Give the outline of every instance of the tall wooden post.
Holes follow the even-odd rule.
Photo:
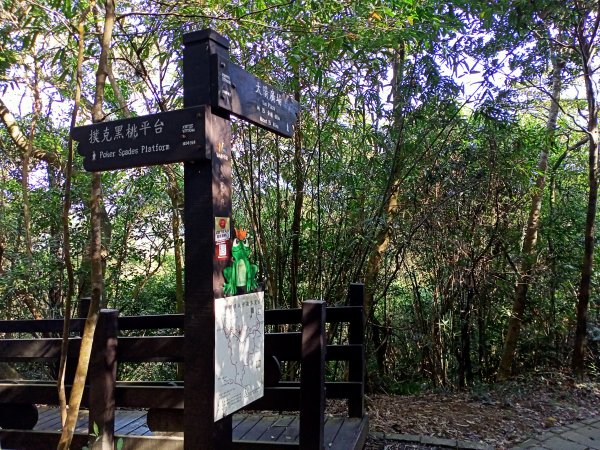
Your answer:
[[[90,386],[89,393],[89,420],[90,448],[97,450],[108,450],[114,448],[113,438],[114,434],[115,408],[115,393],[117,366],[118,310],[104,309],[100,311],[96,329],[89,371]],[[97,430],[99,436],[93,436]]]
[[[365,362],[365,356],[364,339],[366,322],[366,318],[364,314],[365,292],[365,284],[354,283],[349,285],[348,298],[350,306],[359,307],[361,312],[354,317],[349,325],[349,345],[362,345],[361,357],[349,362],[349,381],[361,383],[360,392],[358,396],[351,396],[348,400],[349,417],[363,417],[365,413],[364,396],[365,372],[366,371]]]
[[[184,441],[184,450],[228,450],[232,449],[231,416],[214,423],[215,318],[214,311],[214,300],[223,296],[223,270],[228,261],[217,257],[215,238],[215,220],[228,219],[231,215],[231,130],[228,113],[214,113],[209,106],[216,87],[211,85],[211,62],[217,55],[228,59],[228,41],[214,31],[204,30],[184,35],[183,75],[185,107],[206,105],[200,124],[204,129],[206,155],[208,159],[184,163],[185,236],[185,358],[184,378],[185,382]]]
[[[300,433],[299,439],[300,450],[324,450],[324,445],[325,381],[326,333],[325,327],[326,311],[326,305],[324,301],[309,300],[302,303],[302,329],[301,374]]]

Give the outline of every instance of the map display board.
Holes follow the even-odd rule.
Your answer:
[[[242,295],[215,299],[215,377],[214,418],[215,422],[264,396],[264,292],[258,292]]]

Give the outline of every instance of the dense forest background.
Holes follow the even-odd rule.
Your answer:
[[[56,317],[73,314],[76,298],[98,295],[100,303],[130,315],[181,311],[183,295],[182,166],[174,165],[105,172],[96,181],[85,171],[69,137],[70,126],[182,108],[182,33],[210,27],[230,39],[232,59],[250,72],[295,97],[303,107],[294,138],[287,141],[239,121],[234,123],[234,220],[252,231],[253,257],[266,284],[268,307],[297,307],[303,299],[324,298],[329,304],[343,304],[348,283],[364,281],[368,292],[369,388],[402,394],[430,386],[459,386],[537,371],[572,370],[577,375],[600,375],[600,320],[595,223],[598,182],[598,60],[600,2],[583,0],[454,0],[318,0],[175,0],[0,0],[0,242],[0,319]],[[100,282],[92,277],[94,261],[101,266]],[[94,250],[95,223],[102,245]],[[155,376],[139,370],[130,376]]]

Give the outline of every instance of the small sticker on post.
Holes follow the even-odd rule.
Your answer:
[[[215,243],[219,243],[224,242],[229,240],[231,236],[230,233],[230,217],[215,217]]]
[[[228,243],[226,241],[222,242],[217,242],[216,244],[215,251],[215,255],[217,260],[227,260],[229,257],[228,247]]]

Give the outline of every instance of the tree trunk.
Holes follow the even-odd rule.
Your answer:
[[[283,257],[282,246],[283,243],[281,239],[277,239],[275,243],[275,251],[274,278],[272,294],[274,308],[282,308],[280,296],[283,291],[283,283],[284,265],[285,258]],[[281,154],[279,146],[279,138],[276,138],[275,152],[276,162],[276,173],[275,173],[277,182],[276,187],[275,231],[277,236],[285,236],[284,231],[282,229],[282,211],[283,209],[280,183],[281,177],[281,170],[280,166],[281,160]]]
[[[591,287],[591,282],[594,248],[594,239],[598,189],[598,114],[594,90],[593,69],[590,64],[593,56],[593,41],[588,41],[584,35],[585,27],[585,17],[580,21],[577,33],[577,39],[582,60],[583,74],[585,85],[588,110],[588,118],[587,129],[589,137],[588,151],[589,171],[588,177],[589,189],[584,240],[584,254],[581,272],[581,277],[577,299],[577,318],[574,349],[572,359],[572,370],[577,377],[583,377],[585,370],[585,359],[587,324],[587,316]],[[596,30],[600,21],[600,11],[596,11]]]
[[[180,212],[180,208],[183,203],[182,193],[177,182],[177,179],[172,167],[168,166],[163,166],[163,170],[168,179],[168,185],[167,192],[171,201],[171,226],[174,249],[175,269],[176,293],[176,309],[178,313],[184,313],[184,298],[183,275],[183,241],[180,235],[181,222],[182,216]]]
[[[21,165],[21,176],[22,198],[23,227],[25,242],[25,248],[27,257],[31,260],[33,256],[32,253],[32,246],[30,218],[29,188],[29,150],[22,154]]]
[[[65,296],[64,317],[61,346],[61,357],[59,363],[59,371],[57,379],[57,385],[61,418],[61,424],[65,425],[67,417],[67,402],[65,386],[65,377],[68,348],[68,342],[72,309],[72,302],[75,292],[75,282],[73,265],[71,259],[70,236],[70,225],[71,191],[74,149],[74,140],[70,137],[68,142],[67,161],[65,171],[65,179],[63,208],[61,217],[63,245],[63,258],[67,276],[67,291]],[[76,85],[74,105],[71,117],[71,129],[76,125],[81,98],[81,87],[83,78],[84,36],[85,32],[84,25],[88,12],[94,5],[93,0],[89,7],[82,12],[77,26],[78,34],[78,53],[75,80]]]
[[[521,253],[521,263],[515,288],[515,295],[512,307],[507,333],[505,337],[504,348],[497,376],[498,381],[507,380],[511,375],[513,359],[515,355],[523,317],[527,301],[527,294],[535,258],[535,248],[537,240],[540,218],[541,207],[545,184],[549,153],[553,147],[555,130],[558,114],[562,80],[561,75],[564,64],[556,54],[551,57],[553,69],[552,76],[552,93],[551,93],[549,114],[546,127],[546,143],[540,152],[538,166],[538,174],[531,200],[529,215],[524,235]]]
[[[62,298],[63,294],[61,281],[63,276],[61,260],[61,231],[59,223],[52,220],[49,227],[50,241],[49,249],[51,264],[51,272],[49,276],[48,303],[52,317],[56,317],[56,313],[62,308]],[[52,166],[47,166],[48,185],[52,191],[60,189],[58,179],[59,175]]]
[[[4,271],[3,268],[3,259],[5,248],[5,242],[4,237],[0,235],[0,275],[2,275]]]
[[[472,334],[471,317],[473,308],[472,304],[475,296],[473,275],[469,275],[469,282],[470,286],[466,288],[466,298],[465,303],[461,302],[460,321],[460,343],[457,347],[458,355],[458,386],[462,389],[473,383],[473,371],[471,357],[471,332]]]
[[[31,232],[31,211],[29,197],[29,192],[30,158],[33,151],[37,122],[41,113],[42,104],[39,87],[39,66],[37,58],[34,58],[34,62],[32,82],[30,86],[34,96],[33,107],[33,114],[25,149],[21,147],[21,176],[22,198],[23,228],[25,243],[25,251],[26,257],[31,265],[33,262],[33,246]],[[27,287],[23,291],[23,301],[35,319],[41,319],[42,315],[35,304],[35,300]],[[25,286],[29,285],[28,274],[24,278]]]
[[[33,158],[41,160],[54,167],[60,169],[62,164],[58,155],[44,151],[33,146],[29,147],[28,139],[23,133],[16,121],[15,117],[0,98],[0,119],[4,124],[12,141],[22,153],[28,150],[30,158]]]
[[[67,417],[58,446],[58,450],[67,450],[70,446],[74,433],[88,370],[94,335],[96,327],[103,289],[102,234],[101,176],[97,173],[92,173],[91,212],[92,236],[90,248],[91,257],[92,295],[91,302],[82,337],[80,353],[73,385],[71,392]],[[115,4],[113,0],[106,0],[105,9],[106,13],[101,46],[101,51],[96,78],[96,89],[94,106],[92,110],[92,120],[96,123],[104,119],[102,109],[106,79],[108,74],[108,60],[112,35],[115,19]],[[108,443],[98,443],[103,446]]]
[[[304,185],[305,181],[302,154],[302,136],[299,124],[294,139],[294,170],[295,174],[294,193],[294,202],[293,217],[291,227],[292,242],[291,249],[290,278],[290,307],[295,308],[299,307],[298,290],[298,277],[300,261],[299,252],[300,247],[301,219],[304,197]],[[300,92],[298,88],[295,95],[296,101],[300,102]]]
[[[400,158],[404,150],[403,135],[402,97],[400,85],[403,81],[404,74],[405,52],[403,44],[401,44],[393,62],[392,98],[393,106],[393,131],[396,135],[396,142],[387,184],[382,196],[382,202],[378,210],[376,219],[379,219],[382,224],[373,237],[375,244],[370,250],[367,260],[364,281],[366,287],[365,314],[370,317],[376,285],[383,257],[389,245],[391,236],[391,220],[398,210],[398,192],[400,187],[401,169]]]
[[[267,288],[265,289],[270,293],[271,301],[271,307],[275,307],[276,287],[274,280],[272,268],[270,262],[270,258],[268,253],[263,231],[258,221],[258,214],[259,208],[256,206],[252,192],[248,193],[245,187],[246,183],[243,181],[237,161],[235,157],[232,157],[233,170],[238,179],[243,200],[244,205],[251,224],[251,228],[255,231],[254,237],[256,246],[258,247],[258,254],[260,254],[261,260],[265,274]],[[252,171],[250,167],[249,180],[253,180]]]
[[[241,182],[242,192],[247,211],[247,214],[251,222],[251,227],[254,231],[254,253],[260,256],[260,267],[264,273],[267,286],[267,291],[271,294],[269,297],[271,303],[269,307],[274,308],[276,303],[277,289],[271,263],[270,251],[267,246],[267,240],[264,234],[264,229],[261,222],[261,215],[262,208],[261,203],[260,188],[256,189],[254,182],[254,176],[253,159],[257,156],[257,163],[258,175],[257,180],[259,187],[261,180],[261,145],[252,146],[252,130],[250,130],[248,139],[249,151],[246,153],[247,159],[246,163],[249,171],[248,176],[249,193],[247,193]],[[238,165],[233,165],[239,177]],[[257,149],[257,152],[252,151]]]
[[[180,208],[183,204],[183,199],[181,190],[177,182],[176,174],[171,166],[165,165],[162,168],[167,177],[168,181],[167,192],[171,201],[171,229],[173,241],[175,266],[176,296],[176,313],[185,313],[184,308],[185,304],[184,299],[183,260],[183,240],[180,235],[181,221],[183,216],[180,212]],[[177,363],[177,380],[184,380],[184,363]]]

